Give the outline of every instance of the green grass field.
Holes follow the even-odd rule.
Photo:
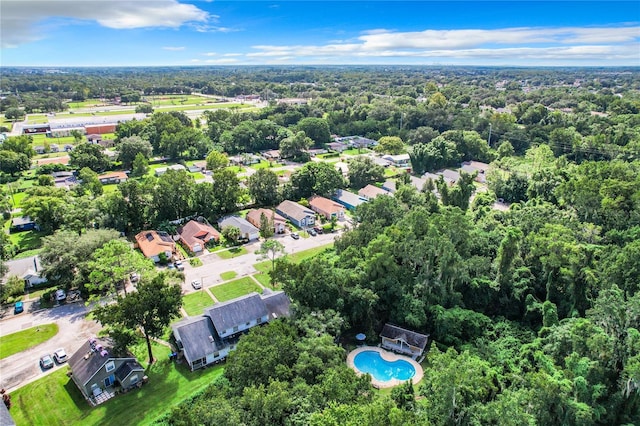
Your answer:
[[[252,276],[265,287],[272,289],[274,289],[274,288],[271,284],[271,279],[267,272],[262,272],[254,275]]]
[[[214,302],[210,295],[204,290],[201,290],[194,293],[187,294],[183,298],[183,307],[189,316],[194,316],[203,314],[205,308],[210,306],[214,304]]]
[[[19,252],[36,249],[40,248],[42,243],[41,241],[45,234],[41,232],[37,231],[25,231],[23,232],[11,233],[9,237],[11,242],[17,246]]]
[[[243,277],[243,278],[224,284],[217,286],[211,287],[210,290],[215,297],[221,302],[245,295],[254,291],[259,293],[261,290],[259,286],[249,277]]]
[[[270,166],[270,162],[265,160],[263,160],[259,163],[250,165],[251,168],[258,170],[258,169],[269,168]]]
[[[220,274],[221,278],[225,281],[230,280],[236,277],[237,276],[237,272],[233,271],[228,271]]]
[[[223,368],[219,366],[191,372],[185,364],[177,364],[168,360],[169,348],[153,343],[154,356],[158,361],[146,370],[149,381],[143,387],[118,396],[94,408],[90,407],[75,384],[66,374],[67,368],[62,368],[11,393],[12,403],[11,415],[17,425],[80,425],[85,426],[113,424],[118,425],[149,425],[170,409],[201,390],[222,375]],[[133,350],[142,365],[146,365],[146,347],[142,343]]]
[[[2,337],[0,341],[0,359],[2,359],[28,349],[48,340],[57,334],[59,329],[56,324],[45,324],[31,328],[7,335]]]
[[[220,258],[225,259],[229,259],[243,255],[248,253],[247,249],[243,247],[233,247],[227,250],[216,251],[215,254],[219,256]]]
[[[291,254],[286,255],[287,260],[293,263],[299,263],[304,260],[314,256],[324,251],[325,250],[333,247],[333,242],[325,245],[306,250]],[[271,260],[266,260],[261,262],[260,262],[253,265],[256,270],[265,274],[271,270]],[[264,282],[256,276],[257,279],[262,283]]]

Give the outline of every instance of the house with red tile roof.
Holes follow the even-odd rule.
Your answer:
[[[164,253],[168,260],[176,253],[176,244],[172,237],[168,233],[161,231],[149,230],[147,231],[142,231],[135,236],[136,245],[146,257],[152,259],[156,263],[160,261],[160,254]]]
[[[278,234],[285,232],[286,222],[286,218],[272,210],[263,208],[250,210],[247,214],[246,218],[250,223],[260,229],[261,225],[261,216],[264,215],[270,223],[272,223],[274,227],[274,232]]]
[[[185,224],[182,228],[177,231],[180,236],[180,241],[193,253],[198,253],[204,250],[205,245],[211,240],[220,241],[220,233],[215,229],[209,225],[193,220],[191,220]]]
[[[309,205],[312,210],[319,214],[323,216],[329,221],[333,216],[338,220],[344,220],[344,207],[338,203],[329,199],[319,196],[315,196],[309,199]]]

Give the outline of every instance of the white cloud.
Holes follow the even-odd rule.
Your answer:
[[[185,47],[183,46],[166,46],[162,47],[163,50],[172,51],[181,51],[185,50]]]
[[[216,56],[219,54],[215,52],[207,52],[202,54],[204,56]]]
[[[565,63],[578,62],[604,65],[608,59],[619,63],[640,63],[640,26],[606,27],[509,28],[489,30],[470,29],[450,30],[428,30],[417,32],[402,32],[378,29],[365,32],[355,41],[329,43],[322,45],[260,45],[252,46],[255,51],[245,55],[250,58],[275,61],[279,58],[298,58],[299,62],[312,63],[322,58],[327,63],[342,63],[349,58],[357,62],[360,57],[372,62],[376,58],[405,58],[470,59],[480,63],[485,59],[491,60],[500,59],[505,63],[535,63],[537,59]]]
[[[198,61],[200,62],[208,64],[217,64],[221,65],[228,64],[235,64],[240,62],[237,58],[218,58],[216,59],[209,59],[202,61]]]
[[[60,18],[67,20],[93,21],[107,28],[124,29],[155,27],[176,28],[188,23],[205,23],[214,17],[194,5],[181,3],[177,0],[136,0],[120,1],[98,0],[73,0],[69,1],[49,0],[2,0],[1,31],[2,47],[15,47],[21,44],[44,38],[41,27],[36,28],[36,24],[51,18]]]

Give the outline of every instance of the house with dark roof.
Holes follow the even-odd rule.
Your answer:
[[[178,230],[178,234],[180,235],[180,241],[193,253],[198,253],[203,251],[206,244],[212,240],[216,241],[220,241],[220,233],[210,225],[193,220],[191,220]]]
[[[284,217],[272,210],[263,208],[255,209],[249,211],[246,216],[247,221],[248,221],[256,227],[259,228],[261,227],[261,218],[263,214],[269,222],[274,225],[273,226],[274,231],[277,235],[285,232],[286,224],[286,220]]]
[[[344,220],[344,207],[336,202],[321,196],[315,196],[311,198],[310,197],[309,202],[310,208],[317,213],[323,216],[328,220],[330,220],[335,217],[338,220]]]
[[[7,407],[4,402],[0,402],[0,425],[5,426],[16,426],[16,424],[11,415],[8,408]]]
[[[228,216],[223,218],[219,219],[218,224],[219,228],[222,230],[227,227],[232,226],[237,227],[240,231],[240,239],[244,239],[250,241],[257,240],[260,236],[258,228],[245,219],[237,216]]]
[[[203,315],[193,318],[185,319],[172,325],[173,334],[176,340],[178,347],[191,369],[191,371],[222,360],[234,349],[239,336],[256,326],[263,324],[275,319],[289,316],[290,301],[284,292],[265,289],[262,294],[252,293],[224,302],[216,304],[206,309]]]
[[[71,369],[71,377],[87,401],[93,406],[97,405],[115,396],[116,390],[127,391],[142,384],[144,373],[144,369],[132,355],[124,356],[115,355],[109,340],[91,338],[69,358],[68,364]]]
[[[397,185],[395,180],[391,179],[388,179],[383,183],[382,188],[383,189],[393,194],[394,193],[395,193],[397,189]]]
[[[486,174],[491,170],[491,166],[489,164],[477,161],[468,161],[462,163],[460,170],[472,175],[477,172],[475,180],[480,183],[486,183]]]
[[[334,195],[333,200],[344,206],[349,210],[354,210],[358,206],[368,201],[364,198],[358,195],[342,189],[338,189]]]
[[[168,233],[161,231],[149,230],[138,233],[135,237],[137,249],[138,247],[146,257],[152,259],[156,263],[160,261],[160,256],[163,252],[167,259],[171,259],[176,252],[176,244],[172,237]]]
[[[192,371],[226,358],[230,350],[230,346],[222,342],[217,334],[209,317],[205,316],[201,316],[193,318],[187,318],[172,325],[173,333],[177,343],[178,349],[182,351],[184,358]]]
[[[314,211],[295,202],[289,200],[285,200],[276,207],[276,212],[286,218],[297,227],[303,228],[315,225],[315,215]]]
[[[103,184],[118,184],[127,180],[128,180],[128,175],[123,171],[117,171],[113,172],[109,172],[98,176],[99,181]]]
[[[429,335],[425,335],[387,323],[384,326],[380,334],[381,340],[381,346],[386,349],[396,352],[408,355],[415,359],[419,357],[423,354],[428,342]]]

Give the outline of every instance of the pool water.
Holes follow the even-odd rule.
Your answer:
[[[411,379],[415,374],[415,369],[411,363],[403,360],[391,361],[387,361],[382,358],[379,352],[375,351],[364,351],[357,354],[354,359],[354,366],[363,373],[369,373],[375,379],[379,381],[389,381],[395,379],[405,381]]]

